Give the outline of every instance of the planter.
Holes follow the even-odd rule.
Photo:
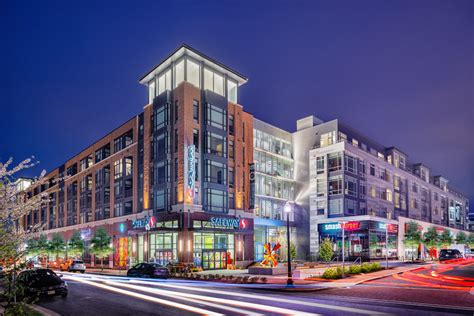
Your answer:
[[[248,268],[248,272],[249,274],[262,275],[278,275],[287,274],[288,270],[289,269],[285,266],[281,265],[273,268],[267,267],[250,267]]]

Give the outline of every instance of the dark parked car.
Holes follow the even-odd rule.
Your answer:
[[[457,259],[463,258],[463,256],[459,250],[455,249],[442,249],[440,252],[439,256],[439,260],[442,261]]]
[[[50,296],[61,295],[64,299],[68,294],[68,288],[67,283],[60,278],[55,272],[50,269],[38,268],[40,269],[26,270],[21,272],[18,276],[18,280],[19,284],[23,286],[24,290],[24,294],[27,296],[32,296],[36,295],[43,296]]]
[[[168,278],[170,275],[169,270],[165,267],[161,265],[154,263],[139,263],[134,266],[127,271],[127,276],[130,277],[156,278]]]

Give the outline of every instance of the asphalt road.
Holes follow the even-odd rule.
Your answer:
[[[467,291],[462,292],[473,304],[472,308],[457,304],[445,304],[454,297],[450,290],[434,289],[408,289],[397,285],[365,284],[346,289],[331,289],[314,292],[277,292],[260,289],[248,289],[238,285],[198,281],[162,280],[133,279],[122,277],[70,274],[65,273],[64,277],[69,285],[69,295],[66,299],[52,298],[42,301],[38,304],[62,315],[184,315],[207,314],[246,315],[313,315],[317,314],[332,315],[366,315],[370,314],[421,315],[474,314],[474,295]],[[414,298],[418,296],[433,296],[423,291],[439,291],[438,296],[446,299],[416,304],[402,297]],[[454,291],[459,295],[459,291]]]

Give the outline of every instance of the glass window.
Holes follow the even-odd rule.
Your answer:
[[[171,90],[171,70],[167,70],[165,73],[161,74],[158,78],[158,91],[157,95],[159,95],[166,90]]]
[[[175,67],[176,83],[175,87],[177,87],[180,83],[184,81],[184,59],[181,60],[181,61],[177,63]]]
[[[234,156],[234,141],[230,140],[229,141],[229,158],[232,158],[233,160]]]
[[[320,157],[316,157],[316,168],[317,174],[321,174],[325,172],[325,157],[323,156],[318,156]]]
[[[335,131],[331,131],[333,132],[326,133],[321,135],[320,142],[320,147],[323,147],[331,145],[335,143]]]
[[[229,133],[230,135],[234,135],[234,115],[230,114],[229,115]]]
[[[234,185],[234,169],[233,167],[229,167],[228,169],[229,177],[229,187],[233,187]]]
[[[317,215],[323,215],[325,214],[326,202],[327,201],[317,201],[316,209],[317,211]]]
[[[230,102],[237,103],[237,83],[234,82],[230,80],[227,80],[227,87],[228,99]]]
[[[125,176],[128,176],[132,174],[132,157],[126,157],[125,160]]]
[[[370,174],[371,176],[375,176],[375,166],[374,164],[370,164]]]
[[[213,72],[205,68],[204,71],[204,89],[210,90],[212,91],[214,90],[213,81]]]
[[[345,155],[345,170],[352,173],[357,174],[357,159],[351,156]]]
[[[187,81],[192,84],[196,86],[196,87],[200,87],[199,78],[200,68],[199,64],[194,62],[189,59],[187,59]]]
[[[154,130],[158,130],[168,125],[169,116],[168,105],[169,104],[165,104],[165,105],[158,108],[154,111]]]
[[[343,212],[343,201],[344,200],[340,199],[329,200],[329,214],[331,215],[338,214],[342,214]]]
[[[212,211],[221,212],[225,212],[225,204],[227,200],[227,193],[224,191],[213,189],[206,189],[207,205],[207,210]]]
[[[342,154],[340,153],[332,153],[334,154],[329,154],[328,159],[328,164],[329,170],[330,172],[335,171],[341,170],[342,168]]]
[[[357,212],[357,202],[353,200],[347,199],[345,199],[345,209],[348,214],[356,214]]]
[[[207,115],[206,120],[206,124],[220,129],[226,130],[227,126],[227,118],[226,111],[210,104],[207,104],[206,109],[206,113]]]
[[[123,216],[124,214],[124,212],[123,203],[115,203],[114,208],[114,213],[116,217],[119,216]]]
[[[207,131],[206,147],[207,153],[208,153],[223,157],[226,157],[226,138],[223,136],[216,134],[208,132]]]
[[[223,76],[219,75],[216,73],[214,73],[214,92],[221,95],[224,95],[224,80]]]
[[[357,180],[354,178],[347,176],[345,176],[345,194],[348,195],[352,196],[357,197]]]
[[[149,103],[152,103],[155,96],[155,81],[153,78],[151,82],[150,80],[149,87]]]
[[[329,178],[329,195],[333,195],[342,194],[342,175],[337,175],[339,176],[334,176]]]
[[[196,123],[199,123],[199,101],[195,100],[193,100],[193,118]]]
[[[210,160],[206,160],[206,181],[209,182],[226,185],[226,178],[227,174],[226,170],[226,166],[225,164]]]
[[[195,150],[198,151],[199,151],[199,130],[195,129],[193,129],[193,143],[195,147]]]
[[[118,160],[114,162],[114,179],[117,179],[122,177],[123,173],[122,162],[121,160]]]
[[[316,187],[317,195],[318,197],[323,196],[326,194],[326,180],[324,179],[316,179]]]

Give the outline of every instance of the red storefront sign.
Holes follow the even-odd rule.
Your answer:
[[[358,221],[353,221],[351,222],[341,223],[342,228],[347,231],[358,230],[360,227],[360,222]]]

